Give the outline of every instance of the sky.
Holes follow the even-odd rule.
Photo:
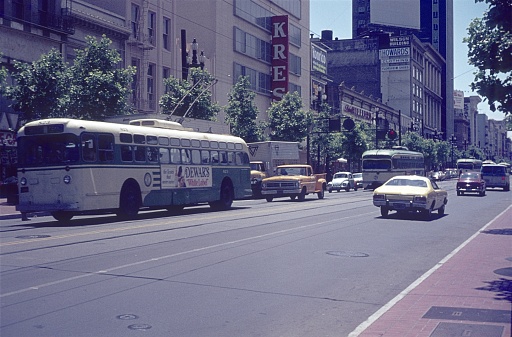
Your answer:
[[[454,89],[463,91],[465,96],[477,96],[477,93],[471,91],[470,84],[474,78],[473,72],[475,68],[468,64],[467,54],[468,50],[467,45],[462,42],[463,38],[467,35],[467,29],[472,19],[483,16],[484,11],[488,9],[487,3],[474,3],[474,0],[453,0],[454,6]],[[333,38],[346,39],[352,38],[352,0],[310,0],[310,33],[315,35],[315,37],[319,37],[322,30],[333,30]],[[486,113],[490,119],[501,120],[504,118],[504,114],[500,112],[494,112],[490,111],[488,103],[482,101],[478,106],[479,113]]]

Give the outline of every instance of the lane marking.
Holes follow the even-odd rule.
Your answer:
[[[117,266],[108,269],[104,269],[89,273],[75,276],[37,285],[32,286],[3,294],[0,295],[0,298],[3,298],[27,292],[33,290],[38,290],[47,287],[92,276],[110,273],[121,269],[141,265],[159,260],[169,259],[175,257],[221,247],[238,244],[244,242],[263,238],[276,235],[280,235],[286,233],[315,227],[329,224],[330,223],[334,223],[338,224],[341,220],[345,220],[353,218],[361,218],[360,214],[356,215],[328,220],[323,222],[285,229],[260,235],[241,239],[217,244],[194,249],[177,253],[161,256]],[[367,214],[370,215],[374,214],[379,212],[372,212]]]
[[[467,245],[483,231],[500,217],[512,208],[512,204],[510,206],[495,217],[486,224],[474,234],[439,262],[432,268],[422,275],[404,290],[378,310],[348,335],[348,337],[357,337],[376,321],[385,313],[391,309],[396,304],[436,271],[444,265],[450,259]]]

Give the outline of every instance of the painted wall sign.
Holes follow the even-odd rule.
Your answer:
[[[275,101],[279,101],[288,90],[289,80],[289,45],[288,22],[288,16],[274,16],[271,21],[272,25],[272,82],[271,86],[272,92],[272,99]]]
[[[312,49],[312,70],[315,71],[325,74],[327,73],[327,63],[326,56],[327,54],[325,50],[321,49],[313,44],[311,45]]]

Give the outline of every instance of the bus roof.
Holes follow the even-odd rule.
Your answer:
[[[478,159],[470,158],[462,158],[457,160],[457,163],[465,163],[463,162],[472,163],[482,163],[482,161]]]
[[[198,132],[188,128],[179,129],[167,128],[162,128],[151,126],[144,126],[98,121],[81,120],[66,118],[51,118],[26,123],[18,132],[18,136],[48,134],[55,134],[62,133],[65,128],[76,129],[76,134],[78,135],[85,131],[94,132],[99,132],[112,133],[116,135],[120,133],[137,133],[145,135],[195,139],[241,143],[246,144],[242,138],[231,135],[226,135]]]
[[[375,149],[373,150],[368,150],[363,153],[362,158],[366,157],[367,156],[387,156],[391,157],[395,155],[402,155],[419,156],[423,157],[423,153],[408,150],[396,149]]]

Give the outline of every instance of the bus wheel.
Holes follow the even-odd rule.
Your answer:
[[[57,221],[61,222],[68,221],[72,219],[73,215],[71,212],[59,211],[54,211],[56,212],[51,212],[51,214]]]
[[[141,205],[141,194],[140,189],[136,183],[130,182],[124,184],[120,194],[120,205],[117,214],[120,218],[127,219],[132,219],[136,217],[138,213],[139,209]]]
[[[222,183],[220,191],[220,199],[217,201],[210,204],[211,207],[218,210],[226,210],[231,208],[234,198],[234,194],[233,187],[230,181],[226,180],[222,182]]]

